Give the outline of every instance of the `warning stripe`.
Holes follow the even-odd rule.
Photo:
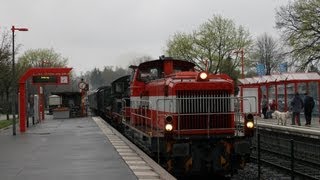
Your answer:
[[[132,148],[113,132],[113,128],[104,122],[101,118],[93,117],[93,119],[115,148],[119,154],[133,172],[137,177],[140,180],[144,180],[148,179],[153,180],[157,180],[161,179],[159,174],[154,171],[143,158],[140,157]]]

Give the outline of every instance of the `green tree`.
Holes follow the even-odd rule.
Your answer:
[[[282,34],[284,41],[291,47],[290,54],[294,57],[293,59],[299,70],[304,70],[310,66],[314,68],[319,66],[320,54],[320,2],[319,0],[297,0],[286,5],[281,7],[277,10],[276,17],[276,28],[280,30]]]
[[[2,113],[6,113],[7,115],[7,119],[9,119],[9,114],[10,106],[9,99],[10,93],[10,89],[12,86],[12,55],[11,50],[12,52],[11,45],[11,37],[7,31],[6,31],[1,34],[0,50],[0,85],[1,83],[0,90],[0,97],[1,101],[0,106]]]
[[[67,58],[62,57],[62,55],[56,52],[52,49],[30,49],[32,50],[28,50],[21,55],[18,60],[18,67],[20,74],[18,75],[22,75],[28,68],[35,67],[64,67],[66,66],[68,62]]]
[[[68,61],[67,58],[63,58],[61,54],[56,52],[52,49],[31,49],[26,51],[18,58],[17,71],[17,77],[21,77],[29,68],[40,67],[66,67]],[[72,85],[72,83],[71,83],[67,85],[60,85],[59,87],[55,85],[49,85],[43,86],[43,88],[44,94],[47,99],[52,92],[61,91],[68,91],[73,90]],[[31,85],[31,81],[27,81],[26,85],[28,90],[27,95],[28,93],[28,97],[32,94],[36,94],[37,92],[36,88],[35,87]],[[70,81],[73,82],[73,76],[70,77]]]
[[[246,53],[250,47],[252,43],[249,32],[242,27],[243,26],[236,27],[235,23],[232,20],[223,18],[223,17],[216,15],[204,23],[196,30],[189,34],[181,32],[175,33],[172,38],[169,39],[167,43],[166,54],[173,57],[178,58],[185,59],[195,63],[197,67],[201,70],[205,70],[205,64],[204,60],[208,60],[208,71],[214,73],[220,73],[230,68],[224,68],[221,66],[230,65],[232,70],[241,67],[239,54],[234,54],[235,51],[240,51],[242,48]],[[229,56],[236,57],[233,59],[228,59]],[[235,72],[225,72],[230,75]],[[223,62],[227,60],[229,62]]]

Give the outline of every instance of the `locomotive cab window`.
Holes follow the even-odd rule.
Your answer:
[[[140,71],[139,76],[139,80],[143,81],[144,82],[148,82],[152,80],[155,80],[161,78],[162,73],[161,68],[148,68],[150,69],[145,69]]]
[[[139,76],[139,80],[145,82],[149,81],[151,76],[150,73],[151,72],[145,71],[140,71]]]
[[[194,71],[194,65],[189,63],[190,62],[182,61],[174,61],[173,66],[173,72],[175,73],[183,71]]]
[[[155,69],[150,69],[150,74],[152,79],[158,79],[158,69],[154,68]]]

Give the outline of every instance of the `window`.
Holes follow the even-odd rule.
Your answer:
[[[140,71],[139,80],[140,80],[144,82],[148,82],[152,80],[158,79],[162,76],[159,76],[162,74],[162,70],[161,72],[160,68],[151,68],[149,69],[145,69]]]
[[[115,91],[118,93],[120,93],[124,91],[123,84],[124,83],[117,83],[115,86]]]
[[[285,92],[284,88],[285,88],[284,84],[281,84],[277,85],[277,97],[278,101],[277,103],[277,107],[279,111],[285,111]]]

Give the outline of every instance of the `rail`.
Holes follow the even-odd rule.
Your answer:
[[[320,179],[320,165],[319,161],[320,157],[320,144],[308,143],[291,139],[287,139],[270,136],[264,134],[261,139],[260,134],[258,134],[257,138],[257,142],[254,142],[254,150],[252,154],[252,158],[256,159],[259,167],[261,162],[281,169],[291,174],[292,178],[297,175],[309,179]]]

